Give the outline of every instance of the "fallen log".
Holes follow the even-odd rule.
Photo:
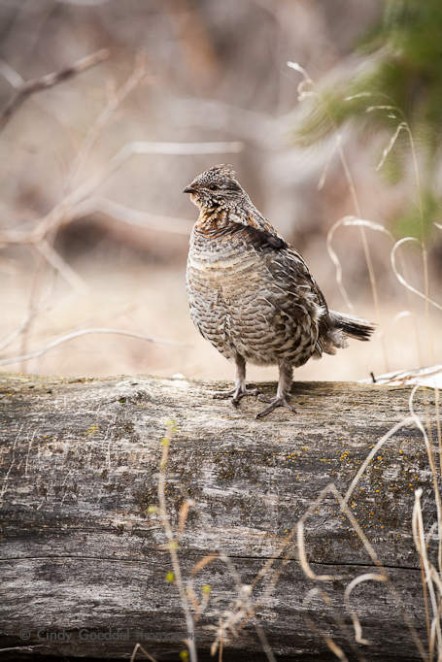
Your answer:
[[[0,442],[1,556],[0,646],[3,660],[37,659],[41,657],[128,659],[137,643],[155,660],[188,659],[193,633],[199,660],[210,659],[210,651],[224,660],[419,660],[428,651],[429,602],[422,586],[421,562],[413,541],[412,516],[418,489],[427,531],[437,520],[428,450],[439,453],[435,393],[430,389],[337,383],[296,383],[292,392],[298,415],[280,409],[261,422],[253,418],[261,404],[247,397],[236,410],[228,402],[211,399],[211,392],[227,385],[147,378],[83,380],[0,375]],[[437,541],[428,540],[430,558],[437,553]],[[415,419],[408,416],[411,395]],[[135,659],[147,659],[140,648]],[[428,431],[427,446],[420,425]],[[275,386],[263,385],[264,393]]]

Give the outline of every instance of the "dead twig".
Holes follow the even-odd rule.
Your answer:
[[[174,217],[151,213],[133,208],[103,197],[94,196],[79,204],[76,210],[76,217],[66,219],[67,223],[74,221],[85,216],[97,215],[101,217],[106,225],[121,224],[129,226],[143,230],[189,236],[193,225],[193,221],[180,217]]]
[[[101,327],[97,328],[90,328],[78,330],[59,337],[40,348],[22,355],[0,359],[0,366],[8,365],[41,357],[49,351],[66,342],[85,335],[102,334],[118,335],[133,338],[152,343],[156,343],[170,345],[183,345],[180,343],[165,339],[151,337],[141,334],[120,329]]]
[[[47,236],[49,232],[53,232],[76,216],[76,211],[80,204],[84,204],[107,179],[124,165],[128,160],[138,155],[156,155],[154,154],[184,156],[196,154],[215,154],[236,153],[242,150],[243,144],[239,142],[190,142],[180,143],[136,141],[125,144],[108,162],[107,166],[70,193],[45,216],[37,220],[34,224],[34,229],[29,231],[1,231],[0,236],[0,246],[11,244],[27,244],[38,243]]]
[[[99,115],[89,131],[78,154],[75,159],[65,188],[67,191],[71,189],[73,183],[81,172],[85,163],[93,148],[103,131],[125,99],[130,95],[147,76],[145,61],[141,56],[138,56],[135,64],[134,71],[121,88],[116,90],[108,86],[108,102]]]
[[[108,49],[103,49],[94,53],[79,60],[75,63],[62,69],[57,72],[50,73],[38,78],[29,80],[18,87],[15,93],[0,113],[0,132],[5,127],[13,115],[29,96],[48,89],[67,80],[88,69],[104,61],[109,57],[109,53]]]
[[[158,483],[158,497],[159,503],[158,514],[168,542],[168,548],[172,564],[173,572],[170,580],[177,585],[181,603],[185,618],[188,638],[185,641],[189,651],[190,662],[197,662],[198,658],[195,637],[195,624],[194,620],[185,588],[178,553],[178,544],[169,519],[167,508],[166,498],[167,466],[169,454],[169,449],[172,437],[177,428],[175,423],[171,421],[168,425],[167,431],[161,442],[162,450]]]

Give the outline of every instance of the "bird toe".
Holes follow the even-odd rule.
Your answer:
[[[290,410],[292,413],[296,414],[297,412],[295,408],[289,403],[286,397],[275,397],[274,399],[270,400],[270,404],[256,415],[256,419],[261,419],[267,416],[277,408],[283,407]]]

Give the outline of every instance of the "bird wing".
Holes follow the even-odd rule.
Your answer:
[[[309,286],[317,304],[324,308],[324,312],[328,312],[328,307],[324,295],[311,274],[309,269],[304,259],[298,252],[291,248],[288,248],[287,252],[287,257],[292,266],[295,270],[297,279],[304,282]]]
[[[268,269],[280,286],[290,292],[297,291],[311,302],[312,309],[317,310],[318,308],[323,310],[322,319],[328,314],[328,306],[324,296],[312,275],[303,257],[295,250],[278,234],[276,229],[254,208],[248,211],[247,223],[237,221],[229,215],[230,222],[225,230],[227,235],[239,233],[246,238],[248,243],[257,250],[265,252]]]

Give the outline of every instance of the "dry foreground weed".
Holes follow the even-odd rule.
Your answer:
[[[179,593],[187,631],[181,658],[197,661],[198,624],[203,616],[209,612],[212,621],[213,639],[211,654],[221,662],[226,649],[241,633],[246,626],[253,626],[266,658],[272,662],[276,659],[265,633],[265,625],[257,615],[260,609],[267,604],[275,592],[287,564],[293,560],[294,550],[303,573],[313,587],[304,595],[297,595],[296,599],[304,604],[306,625],[321,639],[333,656],[340,660],[370,660],[370,641],[364,637],[364,627],[352,602],[352,592],[364,582],[381,583],[386,588],[403,620],[419,657],[428,662],[440,660],[442,653],[441,615],[442,609],[442,504],[440,488],[442,475],[442,430],[439,392],[436,388],[435,412],[430,412],[428,405],[422,417],[415,412],[415,397],[420,385],[415,385],[409,397],[409,415],[393,427],[376,442],[343,494],[333,482],[321,490],[302,516],[275,545],[276,550],[272,557],[264,561],[260,570],[250,583],[244,584],[240,572],[228,555],[221,549],[198,560],[187,575],[183,572],[180,560],[180,543],[190,512],[199,510],[198,503],[191,499],[184,499],[178,514],[176,526],[172,526],[166,500],[168,461],[173,448],[173,437],[179,429],[175,421],[168,421],[165,435],[162,439],[158,486],[158,506],[151,505],[147,511],[150,516],[158,519],[163,527],[173,570],[166,573],[165,581],[176,586]],[[425,524],[422,503],[422,487],[415,491],[411,526],[415,548],[420,562],[427,637],[424,642],[415,627],[412,604],[405,604],[387,568],[371,543],[354,513],[356,493],[360,484],[371,465],[384,454],[394,453],[395,436],[400,430],[414,425],[421,433],[432,478],[432,494],[435,504],[436,520]],[[333,500],[357,537],[376,570],[362,572],[350,578],[345,574],[317,574],[308,559],[304,526],[319,513],[329,497]],[[330,634],[329,616],[322,623],[317,601],[329,609],[331,602],[329,588],[338,580],[344,583],[343,608],[350,618],[353,628],[349,633],[341,613],[333,614],[332,620],[340,639],[344,638],[355,657],[348,658],[342,647]],[[236,589],[236,597],[227,608],[217,611],[212,602],[212,587],[207,578],[207,571],[214,562],[223,563]],[[150,660],[155,659],[138,643],[131,656],[134,661],[140,653]],[[199,573],[204,570],[206,583],[198,587],[195,582]],[[429,553],[430,543],[437,541],[437,555]],[[309,609],[314,600],[316,604],[310,616]],[[380,503],[384,496],[381,492],[377,497]]]

